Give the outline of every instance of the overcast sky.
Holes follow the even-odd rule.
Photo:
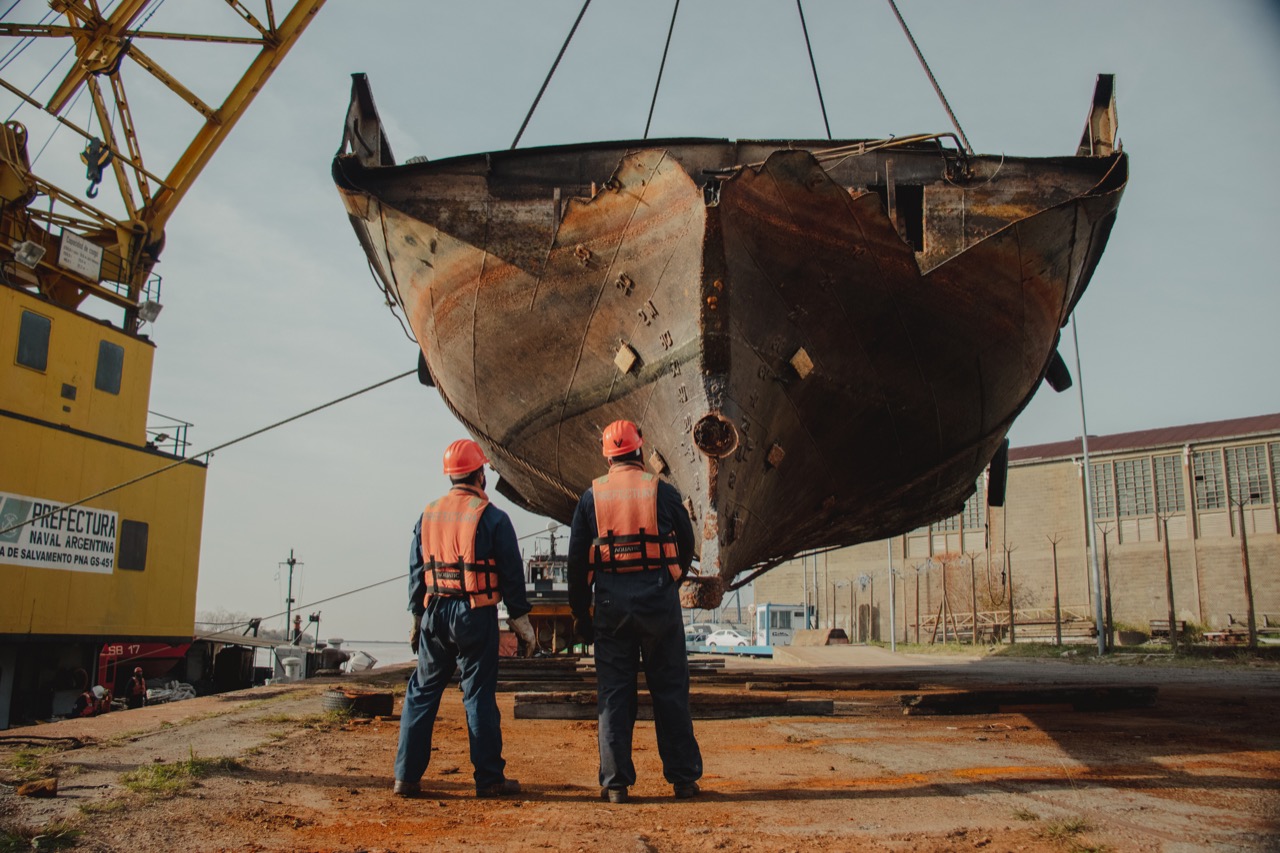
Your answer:
[[[1097,73],[1117,74],[1119,126],[1132,174],[1108,248],[1077,313],[1091,435],[1280,411],[1280,385],[1274,374],[1279,299],[1274,247],[1280,214],[1280,14],[1275,3],[898,0],[903,14],[977,152],[1037,157],[1075,153]],[[192,446],[209,447],[414,367],[415,347],[383,304],[329,176],[354,72],[367,72],[396,157],[436,158],[508,147],[581,5],[579,0],[329,1],[190,192],[169,225],[162,263],[164,311],[150,332],[158,347],[150,408],[194,423]],[[438,467],[445,445],[464,434],[432,390],[411,377],[216,455],[209,466],[197,608],[265,615],[284,610],[281,564],[292,548],[303,566],[295,575],[295,596],[304,612],[322,610],[322,635],[372,640],[400,638],[407,625],[402,581],[310,608],[317,600],[404,573],[412,525],[423,504],[447,487]],[[819,137],[824,128],[794,1],[687,0],[682,4],[650,136]],[[670,16],[670,3],[594,0],[521,144],[537,145],[641,137]],[[951,129],[887,2],[808,0],[803,5],[835,138],[872,138]],[[1081,433],[1076,391],[1057,396],[1045,386],[1012,429],[1014,445],[1064,440]],[[244,58],[234,49],[148,44],[142,48],[185,80],[209,82],[206,101],[221,102],[219,84]],[[144,151],[177,150],[164,137],[195,127],[190,110],[166,92],[136,102]],[[237,19],[225,2],[162,6],[148,27],[181,30],[184,15],[205,16],[210,31],[236,31]],[[70,188],[84,184],[77,140],[59,136],[36,165],[39,173],[70,162]],[[518,531],[530,547],[547,521],[514,511]],[[48,5],[24,0],[7,20],[38,20]],[[29,108],[16,116],[33,126],[33,149],[46,137]]]

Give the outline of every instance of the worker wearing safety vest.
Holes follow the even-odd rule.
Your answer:
[[[530,655],[537,647],[527,614],[531,609],[526,596],[522,561],[514,529],[508,515],[490,504],[484,490],[486,457],[476,441],[459,439],[446,448],[443,469],[453,485],[447,495],[427,505],[415,528],[410,550],[409,606],[414,622],[411,645],[417,654],[417,667],[409,680],[403,704],[393,792],[400,796],[416,796],[430,759],[433,726],[443,692],[457,669],[460,673],[477,797],[501,796],[520,792],[518,781],[505,777],[500,717],[496,701],[499,629],[496,604],[505,600],[511,628],[522,638]]]
[[[128,689],[127,704],[128,708],[132,709],[144,707],[146,703],[147,686],[142,667],[135,667]]]
[[[568,554],[569,595],[577,636],[594,647],[598,687],[599,782],[602,800],[624,803],[637,777],[631,754],[637,703],[637,674],[642,661],[652,705],[662,769],[677,798],[696,797],[703,764],[692,726],[689,701],[689,675],[678,587],[693,558],[694,539],[691,522],[676,488],[644,470],[641,459],[642,434],[631,421],[615,421],[603,431],[603,451],[610,469],[582,495],[573,517]]]

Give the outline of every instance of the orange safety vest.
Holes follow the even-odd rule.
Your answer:
[[[433,594],[448,597],[467,597],[472,608],[495,605],[501,600],[495,559],[491,558],[482,561],[476,560],[475,549],[476,530],[482,514],[490,502],[483,490],[467,485],[456,485],[443,497],[427,505],[422,517],[420,542],[424,561],[425,607]]]
[[[130,696],[140,696],[145,699],[147,688],[144,676],[135,675],[131,677],[130,688]]]
[[[593,481],[597,534],[589,553],[589,562],[595,569],[622,573],[666,569],[677,582],[682,574],[675,534],[660,535],[657,517],[658,478],[641,467],[639,463],[624,463],[611,467],[609,473]]]

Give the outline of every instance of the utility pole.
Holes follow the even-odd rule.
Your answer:
[[[291,548],[289,558],[285,561],[277,565],[288,566],[288,582],[286,602],[286,641],[290,639],[288,635],[291,629],[292,621],[292,606],[295,601],[292,595],[292,583],[293,571],[295,566],[304,564],[295,559],[293,550]]]
[[[1247,611],[1248,647],[1251,651],[1257,651],[1257,632],[1253,590],[1245,524],[1244,509],[1245,503],[1249,498],[1241,496],[1237,503],[1241,558],[1242,562]]]
[[[1165,573],[1168,614],[1169,638],[1171,649],[1176,653],[1178,649],[1178,635],[1175,617],[1175,605],[1169,544],[1167,518],[1160,518]]]
[[[1056,646],[1062,646],[1062,633],[1060,603],[1059,577],[1056,547],[1061,539],[1055,532],[1055,537],[1047,537],[1051,543],[1052,551],[1052,564],[1054,583],[1054,594],[1053,598],[1054,604]]]

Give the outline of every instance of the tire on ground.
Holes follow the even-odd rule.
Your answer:
[[[393,708],[393,693],[385,691],[373,691],[350,688],[329,689],[322,694],[322,710],[349,713],[358,716],[391,716]]]

